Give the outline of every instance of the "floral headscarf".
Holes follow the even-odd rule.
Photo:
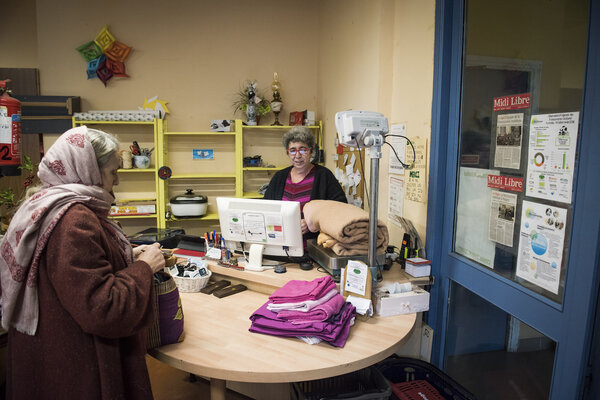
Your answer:
[[[86,135],[87,127],[81,126],[65,132],[48,151],[40,163],[38,174],[43,186],[40,191],[25,201],[14,215],[0,246],[0,274],[2,293],[2,325],[6,330],[11,326],[24,333],[34,335],[37,329],[39,314],[39,303],[37,285],[40,256],[54,228],[60,219],[71,206],[78,203],[84,204],[98,215],[104,229],[117,240],[127,263],[132,262],[132,252],[126,237],[119,226],[107,218],[114,197],[102,187],[102,177],[92,145]]]

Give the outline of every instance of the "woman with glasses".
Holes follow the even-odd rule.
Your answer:
[[[301,210],[309,200],[333,200],[347,203],[346,196],[341,186],[331,171],[325,167],[313,163],[317,153],[315,137],[308,127],[301,126],[295,126],[283,136],[283,145],[291,161],[291,166],[277,172],[271,180],[263,199],[291,201],[300,201]],[[302,216],[302,232],[305,239],[315,237],[319,234],[309,232],[305,221]]]

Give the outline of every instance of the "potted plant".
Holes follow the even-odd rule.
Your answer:
[[[24,160],[23,165],[18,167],[18,168],[29,172],[23,184],[22,192],[19,198],[15,198],[15,194],[12,188],[0,191],[0,232],[4,235],[15,210],[18,204],[25,194],[27,189],[33,182],[35,176],[34,171],[36,165],[33,164],[29,156],[24,156]]]
[[[269,101],[265,99],[265,96],[263,92],[257,89],[257,85],[256,81],[250,81],[250,79],[244,87],[239,89],[235,96],[233,104],[234,109],[234,113],[241,111],[247,116],[248,106],[250,104],[254,104],[257,124],[261,117],[271,112],[271,106]]]

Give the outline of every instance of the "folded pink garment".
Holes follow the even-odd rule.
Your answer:
[[[332,289],[337,287],[331,276],[327,275],[310,281],[295,280],[288,281],[284,286],[278,289],[269,296],[270,301],[274,303],[295,303],[310,300],[315,300],[321,297]]]
[[[278,313],[287,310],[294,310],[299,312],[304,313],[308,312],[314,308],[328,301],[337,294],[337,289],[332,289],[322,297],[318,299],[314,300],[306,300],[302,302],[292,303],[275,303],[269,302],[267,305],[267,309],[274,312]]]
[[[296,324],[308,321],[325,321],[331,316],[337,314],[340,310],[345,301],[343,296],[336,293],[335,295],[325,302],[316,306],[307,312],[295,310],[282,310],[278,312],[278,316],[286,319],[294,324]]]

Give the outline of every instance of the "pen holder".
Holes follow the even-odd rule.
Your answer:
[[[148,168],[150,164],[150,160],[149,157],[141,155],[135,155],[134,157],[133,155],[134,162],[136,167],[140,169],[144,169]]]

